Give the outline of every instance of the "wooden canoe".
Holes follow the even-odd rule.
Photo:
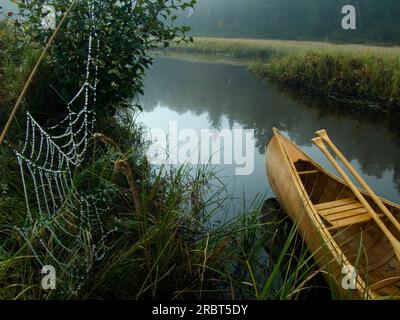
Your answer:
[[[341,179],[334,175],[317,163],[287,138],[274,128],[274,136],[267,146],[267,174],[270,185],[277,198],[284,210],[296,224],[303,239],[312,253],[314,258],[330,283],[334,283],[339,294],[345,297],[368,299],[389,298],[400,299],[400,264],[390,243],[369,214],[355,198],[348,186]],[[354,289],[343,288],[342,282],[344,278],[343,267],[353,267],[358,271]],[[400,206],[382,198],[383,202],[395,217],[400,221]],[[394,227],[382,215],[383,219],[391,232],[400,240],[400,235]],[[360,190],[376,212],[381,216],[381,213],[373,201],[364,191]]]

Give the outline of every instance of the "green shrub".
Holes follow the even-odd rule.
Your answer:
[[[174,26],[176,12],[194,6],[195,0],[160,1],[138,0],[122,0],[117,2],[113,0],[95,0],[91,2],[78,1],[72,9],[67,23],[50,49],[52,78],[61,94],[68,102],[72,97],[74,91],[82,85],[76,77],[85,72],[85,61],[87,54],[87,41],[91,31],[96,30],[96,39],[100,44],[98,77],[100,81],[98,87],[98,108],[99,114],[104,113],[113,114],[118,105],[138,94],[142,93],[143,85],[142,81],[145,70],[153,62],[147,51],[159,44],[166,46],[175,41],[189,41],[185,34],[189,29],[184,26]],[[48,38],[49,31],[43,29],[40,24],[42,4],[53,5],[59,15],[66,11],[72,2],[68,0],[30,0],[19,3],[20,12],[24,19],[24,30],[40,43],[45,43]],[[93,3],[94,8],[95,24],[94,28],[88,24],[89,10],[88,3]]]

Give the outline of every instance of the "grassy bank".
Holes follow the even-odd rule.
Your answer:
[[[264,79],[270,79],[302,93],[324,96],[333,96],[364,101],[370,104],[377,104],[383,109],[400,106],[400,48],[394,47],[378,47],[362,45],[346,45],[317,42],[238,39],[204,38],[195,38],[194,43],[175,46],[168,50],[176,55],[180,54],[209,55],[219,57],[229,61],[234,61],[248,65],[254,73]]]
[[[206,166],[193,169],[185,166],[174,168],[149,166],[145,155],[146,145],[141,128],[127,116],[122,122],[116,123],[114,118],[104,120],[110,127],[107,131],[115,140],[99,134],[91,142],[86,163],[74,174],[75,188],[83,194],[87,191],[94,192],[101,201],[99,208],[104,211],[99,221],[88,220],[83,226],[76,217],[81,209],[74,204],[66,204],[43,224],[37,210],[31,207],[31,213],[36,217],[34,234],[22,233],[26,224],[26,210],[17,161],[12,151],[6,147],[0,147],[0,173],[2,177],[0,199],[0,299],[188,299],[296,299],[308,297],[312,294],[317,269],[307,249],[303,246],[296,229],[289,227],[281,243],[275,241],[276,235],[285,226],[285,220],[275,219],[263,220],[260,200],[238,212],[235,219],[222,219],[221,210],[231,201],[222,184],[216,189],[217,178],[213,170]],[[41,269],[44,264],[55,266],[57,273],[57,289],[48,291],[41,288]],[[274,258],[267,259],[266,242],[275,252]],[[99,251],[105,256],[97,258]],[[212,183],[214,192],[209,192]]]

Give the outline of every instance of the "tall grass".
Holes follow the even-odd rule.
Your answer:
[[[185,43],[175,44],[163,51],[171,54],[175,53],[180,55],[185,54],[194,54],[199,56],[203,55],[216,57],[220,57],[225,62],[233,61],[239,63],[245,63],[266,61],[276,57],[284,56],[298,49],[294,47],[282,45],[276,46],[274,41],[266,42],[259,40],[232,39],[216,38],[199,38],[195,38],[193,43]]]
[[[20,234],[16,227],[23,227],[25,220],[23,195],[19,183],[17,165],[8,149],[1,148],[0,165],[3,176],[0,200],[0,221],[2,225],[0,235],[0,297],[8,299],[69,299],[73,298],[166,299],[277,299],[298,298],[316,269],[306,249],[302,250],[300,255],[294,254],[294,243],[301,243],[294,226],[276,262],[268,264],[265,246],[266,238],[273,235],[269,230],[276,230],[282,221],[261,221],[261,199],[250,209],[245,208],[234,218],[215,225],[211,221],[215,221],[221,207],[228,205],[228,197],[221,196],[225,188],[221,183],[219,196],[215,196],[215,172],[207,166],[195,168],[184,166],[177,168],[149,166],[144,153],[147,143],[136,140],[134,147],[120,146],[103,136],[98,135],[92,142],[86,166],[76,173],[75,182],[79,191],[96,190],[106,197],[107,212],[102,222],[106,230],[118,229],[108,236],[105,246],[107,250],[104,259],[93,262],[89,272],[85,273],[80,267],[80,262],[91,260],[93,253],[89,240],[78,247],[73,237],[68,237],[63,229],[58,226],[67,220],[71,222],[71,208],[62,208],[54,219],[60,221],[47,236],[46,241],[49,251],[42,250],[39,240],[32,237],[28,243]],[[57,256],[57,290],[47,292],[41,288],[41,262],[55,263],[51,253]],[[142,136],[141,129],[131,122],[128,130],[137,136]],[[92,240],[96,235],[96,230],[85,228],[81,231]],[[210,183],[214,185],[212,193],[207,192]],[[69,252],[58,245],[59,239]],[[80,274],[71,278],[71,270]]]

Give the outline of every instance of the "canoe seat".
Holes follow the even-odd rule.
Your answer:
[[[347,198],[334,201],[318,204],[314,206],[317,212],[327,221],[332,225],[329,229],[333,229],[342,228],[352,225],[363,223],[370,221],[372,217],[367,210],[359,201],[354,198]]]

